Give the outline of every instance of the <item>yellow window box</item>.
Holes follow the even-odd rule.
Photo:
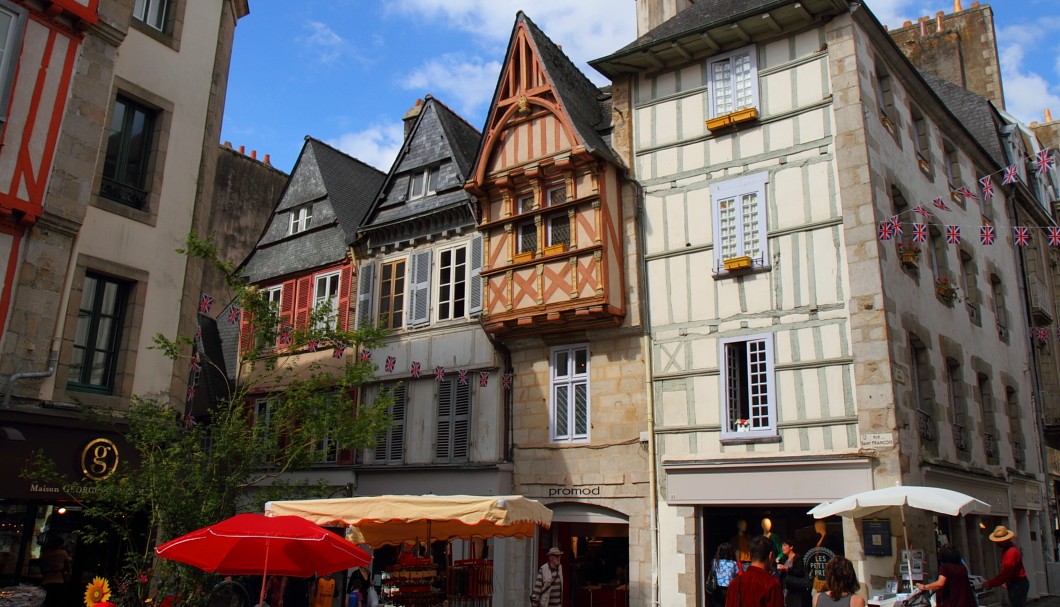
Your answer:
[[[544,249],[544,254],[548,255],[565,252],[567,245],[563,243],[559,243],[554,245],[548,246]]]
[[[739,123],[757,119],[759,115],[757,108],[752,107],[742,109],[707,120],[706,125],[707,129],[713,131],[731,126]]]
[[[726,259],[723,261],[724,269],[729,272],[748,269],[752,267],[753,262],[751,256],[743,256]]]
[[[530,251],[522,253],[519,253],[514,256],[513,261],[514,263],[518,263],[528,261],[533,259],[534,253],[535,252]]]
[[[757,119],[759,114],[756,108],[751,107],[735,111],[731,114],[733,123],[738,123]]]

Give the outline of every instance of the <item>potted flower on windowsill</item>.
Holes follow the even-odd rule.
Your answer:
[[[935,284],[936,292],[939,297],[948,303],[953,303],[956,299],[957,288],[953,280],[949,278],[944,277],[936,279]]]
[[[750,423],[748,419],[739,419],[736,423],[736,432],[750,432]]]
[[[921,251],[920,247],[914,244],[906,243],[898,243],[897,248],[900,262],[903,267],[909,269],[914,269],[918,268]]]

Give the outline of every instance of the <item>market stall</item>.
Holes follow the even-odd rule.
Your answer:
[[[346,526],[350,541],[375,548],[424,543],[428,546],[437,541],[484,539],[498,537],[532,538],[539,526],[549,528],[553,513],[539,502],[520,496],[422,496],[386,495],[380,496],[314,500],[269,501],[265,507],[266,515],[295,515],[323,526]],[[428,556],[412,554],[381,572],[383,603],[405,607],[431,607],[446,601],[450,607],[475,607],[489,604],[493,593],[493,562],[485,557],[440,562]]]

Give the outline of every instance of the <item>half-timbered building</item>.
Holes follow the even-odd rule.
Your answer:
[[[609,91],[597,88],[525,14],[518,13],[473,168],[468,175],[466,188],[474,194],[484,249],[482,326],[503,344],[511,356],[511,454],[515,492],[546,502],[555,514],[551,530],[537,539],[536,552],[517,555],[517,570],[533,572],[553,545],[565,550],[567,604],[588,604],[593,600],[646,605],[650,583],[649,481],[641,432],[646,430],[644,376],[636,230],[636,189],[627,181],[625,166],[610,148]],[[526,601],[526,588],[504,598],[509,604]],[[611,583],[628,570],[628,588]]]

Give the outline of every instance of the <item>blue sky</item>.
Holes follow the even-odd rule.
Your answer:
[[[250,0],[251,13],[237,25],[221,141],[269,155],[274,166],[289,173],[306,135],[312,135],[386,172],[402,140],[401,116],[420,98],[430,93],[481,129],[517,11],[522,9],[599,85],[607,81],[584,63],[619,49],[635,38],[635,0],[536,0],[526,3],[509,0]],[[1042,120],[1046,106],[1060,119],[1060,8],[1056,0],[1000,0],[993,3],[1007,109],[1023,121]],[[953,12],[953,0],[867,0],[881,22],[893,27],[939,11]]]

